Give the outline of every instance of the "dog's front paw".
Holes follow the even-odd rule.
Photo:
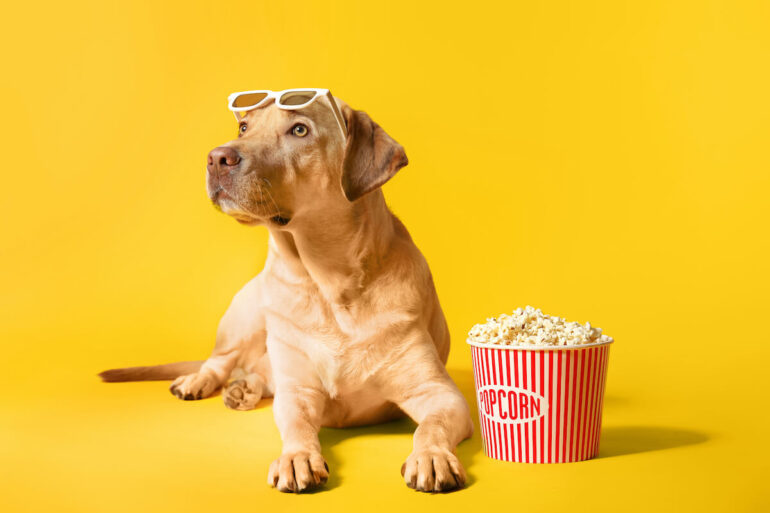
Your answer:
[[[187,400],[197,400],[205,398],[209,396],[218,388],[218,384],[212,376],[199,373],[195,373],[187,375],[181,376],[173,381],[169,388],[171,393],[180,399]]]
[[[436,448],[434,449],[416,451],[411,454],[401,468],[401,472],[408,487],[425,492],[446,492],[464,487],[466,480],[466,475],[462,465],[457,457],[451,452],[444,449]]]
[[[296,452],[283,454],[270,465],[268,476],[268,484],[283,492],[294,492],[299,493],[325,484],[329,475],[328,466],[320,452]]]

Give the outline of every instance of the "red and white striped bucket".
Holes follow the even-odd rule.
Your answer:
[[[482,437],[486,455],[499,460],[527,463],[557,463],[581,461],[592,458],[598,454],[603,402],[610,342],[577,346],[570,346],[526,348],[510,346],[485,345],[468,342],[471,347]]]

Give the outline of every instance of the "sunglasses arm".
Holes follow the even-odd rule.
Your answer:
[[[346,140],[347,138],[347,128],[343,117],[330,91],[327,90],[326,95],[334,114],[338,125],[342,133],[343,139]]]

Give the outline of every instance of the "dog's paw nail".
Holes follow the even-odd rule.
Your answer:
[[[193,394],[189,393],[187,394],[185,394],[183,398],[185,401],[194,400],[194,398]]]

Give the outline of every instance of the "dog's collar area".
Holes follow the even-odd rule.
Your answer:
[[[284,226],[288,224],[290,220],[291,219],[287,218],[277,215],[273,217],[270,220],[281,226]]]

